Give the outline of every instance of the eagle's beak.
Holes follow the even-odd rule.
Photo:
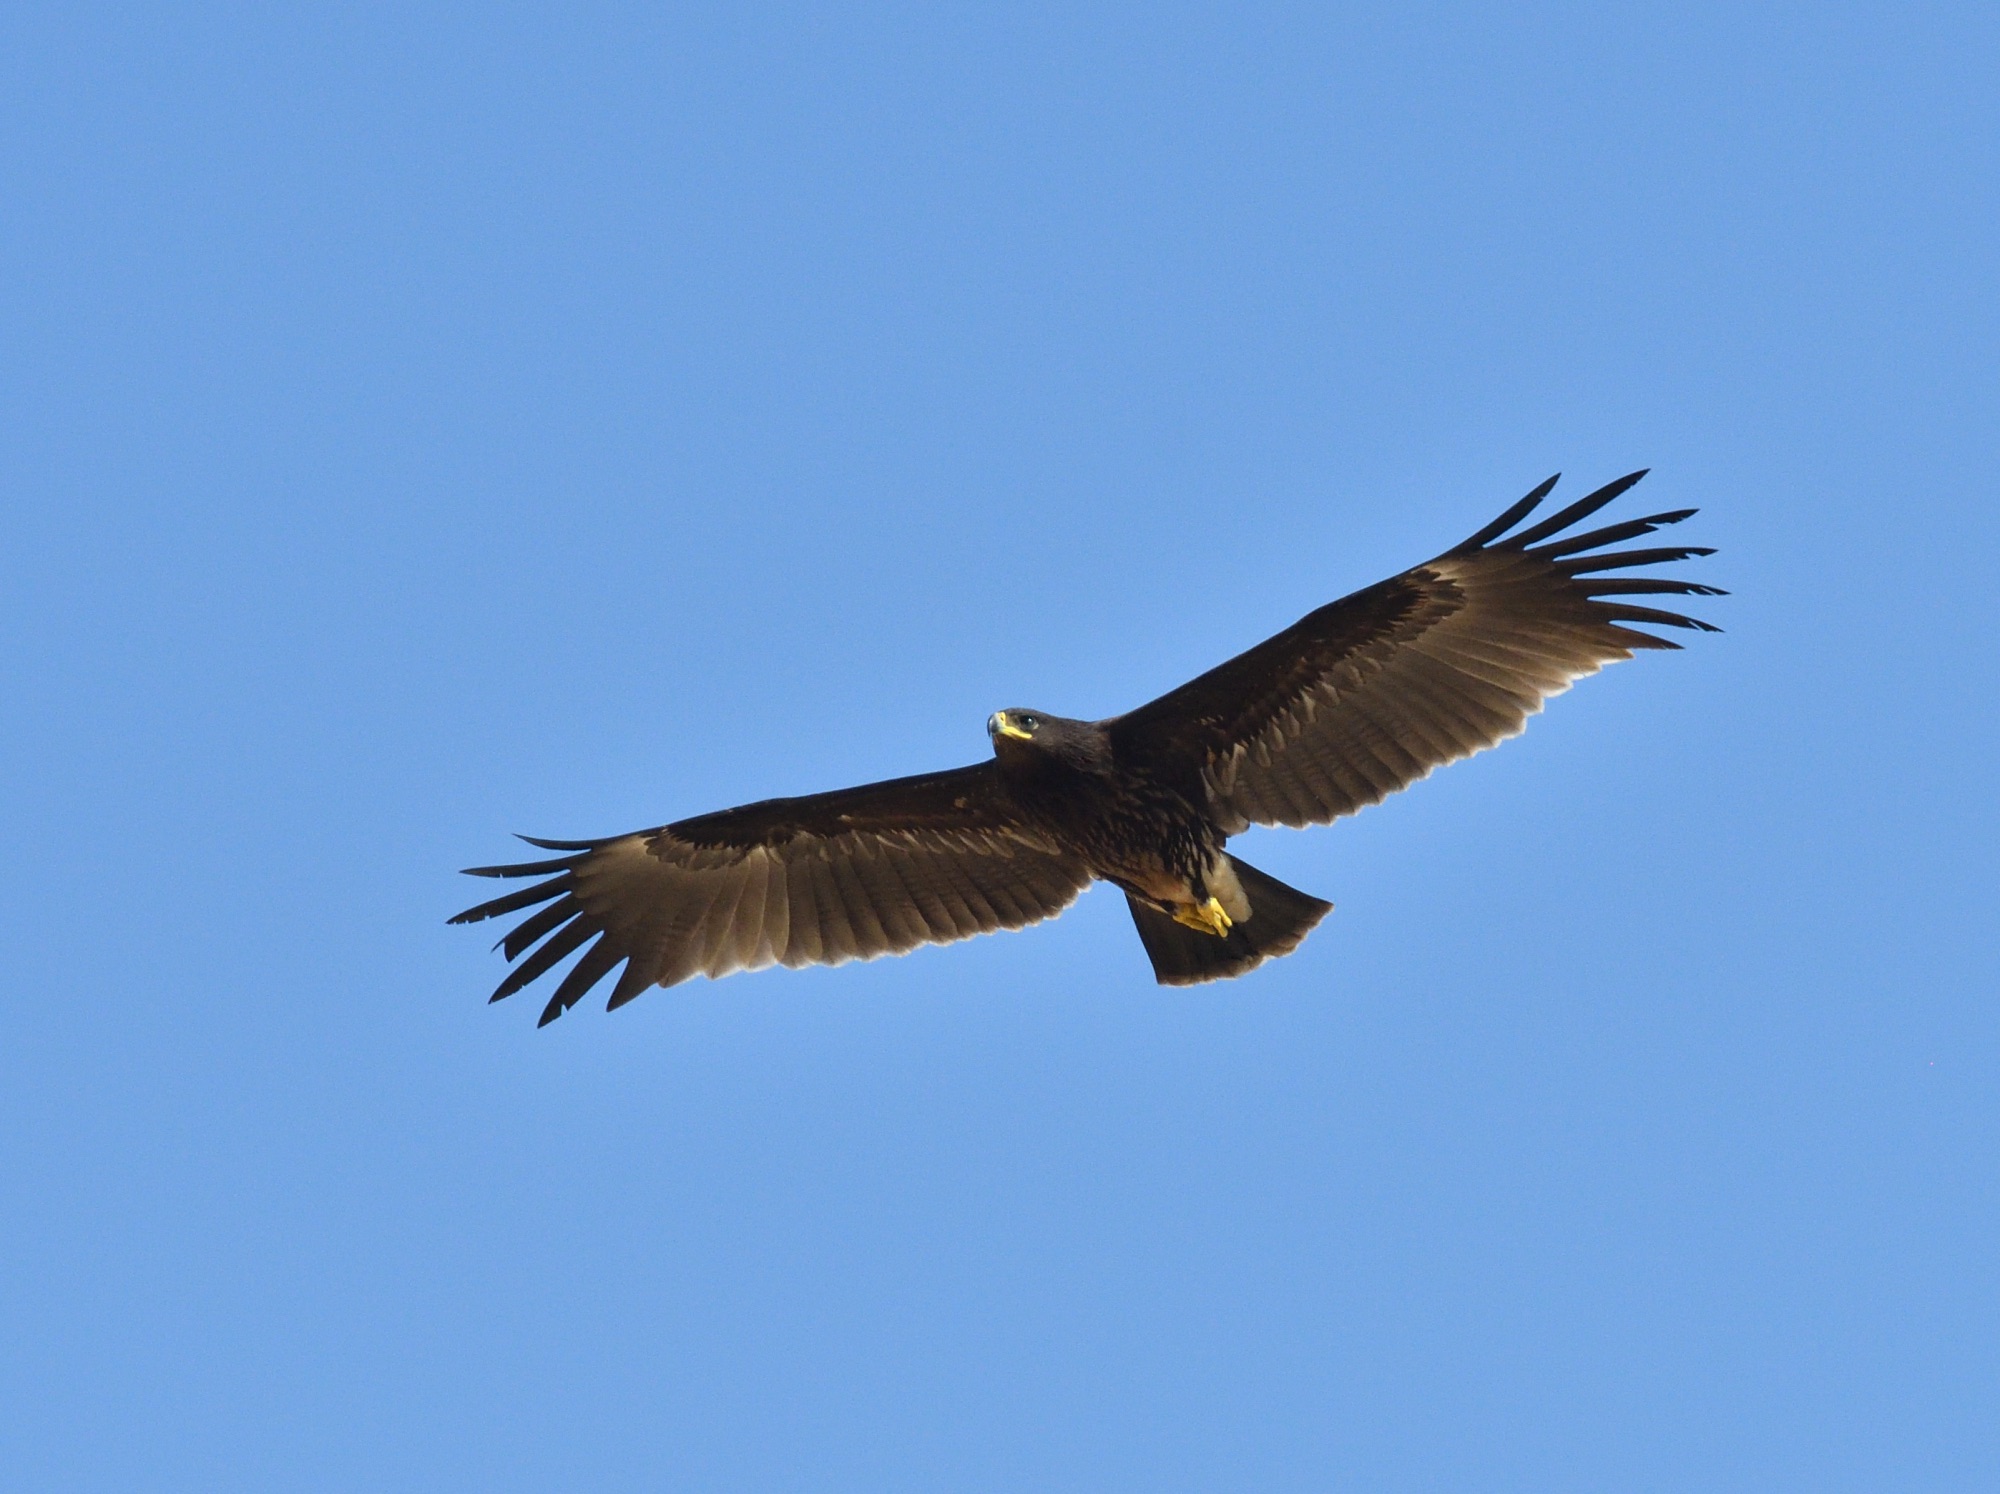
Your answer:
[[[1006,711],[995,712],[988,720],[989,735],[1010,737],[1021,740],[1031,740],[1031,734],[1012,723]]]

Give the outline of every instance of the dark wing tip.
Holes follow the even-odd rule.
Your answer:
[[[1558,472],[1552,475],[1495,519],[1452,549],[1449,554],[1459,554],[1481,548],[1504,533],[1528,514],[1553,490],[1562,475]]]
[[[614,1011],[627,1004],[644,991],[654,985],[659,972],[656,964],[643,962],[635,955],[627,964],[607,1002],[606,1011]]]
[[[551,899],[566,891],[570,884],[568,877],[558,876],[545,882],[526,887],[468,909],[447,919],[449,924],[468,924],[520,910]]]
[[[531,951],[519,951],[521,958],[496,987],[489,1001],[497,1001],[513,994],[536,980],[579,947],[602,932],[602,927],[579,910],[571,913],[561,926],[548,931],[540,944]]]
[[[1607,624],[1606,631],[1618,639],[1621,644],[1631,649],[1670,651],[1680,651],[1684,645],[1672,640],[1636,630]]]
[[[1553,559],[1617,543],[1651,533],[1656,529],[1681,522],[1697,513],[1697,509],[1690,508],[1645,516],[1578,535],[1564,537],[1551,543],[1539,545],[1529,553],[1547,559]]]
[[[591,944],[562,980],[546,1005],[537,1023],[538,1028],[547,1025],[568,1010],[615,966],[626,959],[627,952],[616,944],[608,934],[599,937],[595,943]]]
[[[1626,604],[1598,603],[1596,609],[1600,615],[1622,622],[1639,622],[1713,633],[1722,632],[1720,628],[1705,621],[1662,609]]]
[[[1604,485],[1572,504],[1529,528],[1507,538],[1502,548],[1519,550],[1558,533],[1612,502],[1644,478],[1649,469],[1640,469]]]
[[[1551,539],[1618,498],[1650,474],[1650,468],[1642,468],[1609,482],[1570,505],[1511,536],[1507,532],[1528,515],[1554,487],[1560,474],[1553,476],[1446,554],[1460,555],[1487,547],[1521,550]],[[1646,533],[1692,516],[1698,510],[1692,508],[1647,516],[1587,534],[1565,538],[1553,544],[1544,544],[1533,553],[1551,557],[1570,554]]]
[[[1729,596],[1728,590],[1707,584],[1677,579],[1652,577],[1628,578],[1614,578],[1586,579],[1575,583],[1584,594],[1594,597],[1611,595],[1662,594],[1709,596]]]
[[[582,858],[575,855],[538,862],[486,866],[462,869],[462,874],[485,877],[507,878],[544,875],[566,870],[575,865]]]
[[[1664,563],[1674,563],[1717,553],[1712,546],[1679,546],[1585,554],[1555,561],[1557,569],[1571,576]]]

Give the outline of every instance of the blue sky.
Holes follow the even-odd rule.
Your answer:
[[[0,599],[11,1016],[0,1052],[0,1456],[23,1487],[91,1489],[1973,1490],[2000,1479],[1994,647],[1996,17],[1975,5],[983,7],[83,6],[14,9],[0,51]],[[535,1031],[536,996],[485,1007],[500,958],[444,918],[479,894],[454,868],[509,857],[508,831],[575,837],[978,758],[996,706],[1110,715],[1463,536],[1554,469],[1566,490],[1653,466],[1624,512],[1694,505],[1724,635],[1584,681],[1518,739],[1331,830],[1252,833],[1246,855],[1339,907],[1297,955],[1222,987],[1158,989],[1117,896],[1098,890],[1052,926],[866,965],[699,982]]]

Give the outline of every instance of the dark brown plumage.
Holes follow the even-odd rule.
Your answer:
[[[565,854],[533,863],[472,869],[475,876],[546,878],[454,917],[464,923],[534,909],[499,945],[514,966],[491,999],[512,995],[581,949],[541,1017],[550,1022],[624,962],[608,1006],[620,1006],[648,987],[771,965],[840,964],[1053,917],[1097,878],[1122,887],[1159,982],[1180,985],[1236,975],[1294,949],[1331,907],[1227,855],[1224,842],[1254,824],[1325,824],[1521,730],[1546,698],[1636,650],[1679,647],[1628,623],[1715,630],[1707,623],[1624,599],[1644,594],[1721,595],[1716,588],[1668,578],[1606,578],[1605,573],[1708,555],[1706,547],[1605,550],[1686,518],[1693,509],[1656,514],[1572,536],[1564,532],[1636,484],[1643,472],[1620,479],[1540,522],[1509,535],[1555,486],[1553,477],[1480,531],[1435,559],[1319,609],[1252,649],[1128,714],[1093,723],[1010,709],[989,719],[994,758],[972,766],[795,799],[775,799],[604,840],[530,843]]]

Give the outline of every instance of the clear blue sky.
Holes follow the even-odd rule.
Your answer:
[[[1748,5],[15,7],[0,45],[0,672],[9,1017],[0,1049],[0,1455],[11,1487],[105,1490],[1984,1490],[2000,1487],[2000,1044],[1995,803],[2000,24],[1991,5]],[[1113,714],[1337,596],[1437,552],[1559,467],[1571,492],[1644,464],[1638,510],[1696,505],[1723,635],[1586,680],[1512,742],[1331,830],[1253,833],[1245,854],[1339,908],[1297,955],[1224,987],[1157,989],[1119,898],[1099,889],[1055,925],[872,964],[697,983],[535,1031],[536,996],[483,1005],[502,968],[486,934],[443,924],[481,890],[454,869],[511,855],[507,833],[605,834],[741,802],[975,760],[996,706]]]

